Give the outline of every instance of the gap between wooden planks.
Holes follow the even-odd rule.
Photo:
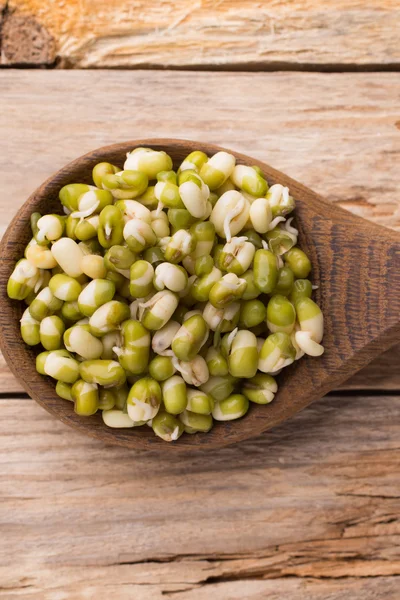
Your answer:
[[[0,227],[3,232],[16,210],[44,179],[67,162],[93,148],[122,140],[153,136],[190,138],[217,142],[262,159],[355,213],[387,226],[400,230],[400,201],[398,195],[398,165],[400,154],[400,74],[233,73],[76,71],[9,71],[0,71],[0,131],[7,144],[2,146],[0,213]],[[400,389],[400,347],[386,354],[344,385],[348,389]],[[21,388],[0,359],[0,392],[19,392]]]
[[[113,67],[136,68],[146,66],[170,67],[235,68],[276,69],[280,64],[290,68],[314,67],[319,68],[358,68],[368,66],[399,68],[400,60],[397,23],[400,17],[399,3],[395,0],[337,0],[333,2],[306,0],[263,2],[256,0],[206,0],[200,1],[177,0],[122,2],[118,0],[74,0],[49,2],[45,0],[0,0],[0,12],[3,5],[4,13],[1,61],[2,65],[37,64],[52,65],[57,60],[62,66],[87,67]]]
[[[53,600],[58,597],[73,600],[87,598],[128,600],[161,600],[166,597],[181,600],[247,600],[282,599],[282,595],[299,600],[342,600],[398,600],[400,568],[400,468],[399,439],[400,397],[328,397],[306,409],[287,423],[254,440],[212,452],[187,453],[174,462],[161,454],[127,451],[100,444],[65,427],[28,400],[0,400],[3,433],[0,439],[1,538],[0,543],[0,595],[2,599]]]

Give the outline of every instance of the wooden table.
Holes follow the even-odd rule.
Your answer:
[[[209,600],[282,600],[398,600],[400,592],[400,346],[388,352],[337,390],[284,425],[256,439],[211,453],[191,453],[177,458],[122,450],[83,437],[54,420],[26,396],[4,363],[0,363],[0,498],[0,598],[35,600],[132,600]],[[36,19],[54,39],[37,62],[88,66],[141,66],[146,51],[150,65],[217,67],[244,68],[243,72],[128,70],[63,71],[59,70],[0,70],[1,232],[34,187],[66,162],[92,148],[116,141],[151,136],[188,138],[211,141],[261,158],[353,212],[400,230],[399,170],[400,142],[400,78],[397,72],[381,72],[399,64],[398,42],[394,43],[396,4],[388,1],[364,9],[359,2],[336,2],[336,10],[298,1],[288,23],[288,37],[278,35],[288,12],[280,1],[273,10],[277,43],[271,56],[252,17],[255,2],[208,2],[184,16],[184,2],[176,2],[176,22],[166,10],[164,39],[159,30],[145,42],[145,15],[139,21],[137,39],[116,19],[111,36],[104,37],[106,16],[99,10],[95,31],[69,38],[71,13],[53,19],[40,0],[9,1],[4,21],[9,29],[35,9]],[[11,52],[13,39],[8,32],[3,39],[2,63],[29,62],[29,52],[17,61]],[[324,71],[359,70],[360,64],[374,72],[294,72],[301,62]],[[219,46],[211,32],[218,4],[222,30]],[[188,23],[201,17],[193,44],[187,45]],[[359,36],[342,24],[359,21]],[[368,27],[369,10],[374,13],[375,31]],[[283,66],[288,72],[274,72],[274,63]],[[156,20],[155,3],[147,18]],[[373,61],[365,48],[375,47]],[[296,40],[296,58],[289,52]],[[125,12],[129,25],[135,16]],[[110,9],[115,18],[116,1]]]

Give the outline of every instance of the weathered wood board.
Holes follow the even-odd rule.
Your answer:
[[[400,17],[400,9],[397,0],[373,0],[366,3],[359,0],[337,0],[333,3],[319,0],[270,1],[246,0],[166,0],[162,2],[107,0],[9,0],[3,30],[3,47],[1,61],[3,65],[28,64],[53,64],[57,59],[62,66],[85,67],[141,67],[146,66],[204,68],[273,69],[279,67],[332,69],[382,66],[391,67],[400,65],[400,50],[395,23]]]
[[[136,138],[155,137],[180,137],[217,143],[261,159],[353,212],[388,227],[400,229],[400,201],[398,193],[398,167],[400,155],[400,74],[228,73],[137,71],[30,71],[2,70],[0,74],[0,128],[3,140],[1,152],[6,161],[2,165],[1,225],[3,229],[26,198],[46,177],[77,156],[102,145]]]
[[[83,598],[153,600],[176,597],[180,600],[256,600],[287,597],[299,600],[324,600],[348,597],[354,600],[397,600],[400,569],[400,463],[399,443],[400,397],[328,397],[304,411],[289,422],[261,437],[226,449],[181,455],[178,462],[159,454],[140,453],[107,446],[81,436],[56,421],[30,400],[1,399],[2,433],[0,440],[1,535],[0,548],[0,595],[2,599],[53,600],[58,597],[79,600]]]

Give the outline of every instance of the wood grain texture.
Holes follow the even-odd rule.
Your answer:
[[[282,596],[297,600],[339,600],[351,594],[351,600],[398,600],[398,577],[380,577],[370,580],[364,580],[356,578],[348,578],[333,580],[323,580],[289,578],[266,580],[253,578],[249,579],[206,583],[193,581],[193,571],[197,574],[199,570],[195,561],[190,560],[188,565],[180,563],[177,568],[176,580],[183,580],[182,573],[190,572],[188,583],[174,581],[165,583],[135,583],[135,574],[130,566],[119,569],[106,570],[98,569],[95,573],[92,580],[86,583],[80,580],[77,570],[77,581],[67,587],[69,593],[68,600],[80,600],[84,597],[95,597],[99,600],[109,600],[110,596],[122,600],[165,600],[169,598],[181,600],[209,600],[211,596],[216,600],[263,600],[280,600]],[[17,597],[29,600],[53,600],[52,591],[45,593],[18,589],[3,593],[4,600],[12,600]],[[164,572],[157,563],[154,567],[151,563],[145,573],[157,574]],[[209,562],[206,561],[203,568],[205,575],[210,571]],[[105,575],[110,574],[117,583],[111,585]],[[46,583],[54,574],[49,571]],[[68,569],[69,580],[72,569]],[[101,578],[104,583],[99,585]]]
[[[130,451],[103,445],[65,428],[29,400],[0,400],[4,432],[0,439],[1,536],[0,541],[0,594],[2,599],[53,600],[58,597],[79,600],[83,598],[153,600],[167,598],[183,600],[256,600],[289,598],[295,600],[397,600],[400,571],[400,460],[399,445],[400,397],[325,398],[284,425],[259,438],[209,454],[188,452],[175,461],[166,455]],[[21,414],[28,425],[21,433]]]
[[[59,168],[83,153],[106,144],[142,137],[178,137],[218,143],[258,158],[297,179],[326,198],[376,223],[400,230],[400,201],[398,193],[398,167],[400,156],[400,74],[230,73],[79,71],[36,71],[8,70],[0,72],[0,127],[3,143],[2,154],[7,153],[7,162],[1,164],[2,194],[0,198],[2,233],[14,214],[36,187]]]
[[[400,235],[362,219],[324,200],[309,189],[263,162],[229,149],[234,155],[238,164],[257,165],[271,184],[280,183],[288,187],[296,202],[296,224],[299,231],[299,246],[305,250],[313,266],[311,279],[316,286],[315,297],[324,315],[324,355],[316,361],[306,357],[278,376],[279,392],[270,407],[254,405],[246,418],[234,423],[217,423],[206,436],[199,434],[181,437],[175,444],[170,444],[163,451],[185,451],[187,447],[216,448],[252,437],[282,422],[344,381],[351,375],[398,341],[400,334]],[[19,338],[19,321],[25,304],[9,300],[6,291],[7,282],[17,260],[23,255],[24,249],[31,237],[30,216],[33,212],[56,212],[60,210],[58,195],[60,188],[71,182],[91,183],[93,167],[101,161],[122,165],[128,152],[137,147],[151,147],[157,150],[165,150],[172,158],[175,170],[191,151],[198,149],[211,156],[225,148],[204,143],[169,139],[141,139],[100,148],[72,161],[44,183],[33,193],[14,218],[3,238],[0,248],[0,297],[2,308],[0,315],[0,347],[12,371],[21,381],[26,392],[46,409],[65,423],[102,441],[136,449],[151,449],[165,444],[148,427],[120,430],[107,428],[99,415],[83,419],[74,413],[72,403],[62,403],[54,392],[54,381],[39,375],[36,370],[34,358],[38,351],[22,344]],[[356,253],[359,260],[352,259]]]
[[[184,0],[165,0],[161,3],[142,0],[126,3],[119,0],[56,0],[9,0],[8,7],[12,19],[34,18],[56,41],[56,54],[62,65],[78,67],[139,67],[144,66],[175,67],[236,67],[275,68],[280,65],[295,67],[302,65],[329,66],[400,65],[400,53],[396,23],[400,15],[399,3],[395,0],[373,0],[366,3],[359,0],[338,0],[328,3],[317,0],[295,0],[289,4],[283,0],[260,2],[256,0],[207,0],[191,2]],[[13,64],[13,39],[3,46],[2,64]]]

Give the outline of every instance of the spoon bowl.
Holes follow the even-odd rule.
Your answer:
[[[296,202],[296,224],[299,231],[299,245],[309,256],[313,266],[311,278],[316,287],[315,298],[325,317],[324,355],[318,359],[305,357],[282,372],[277,378],[279,390],[271,405],[253,405],[245,418],[236,421],[216,423],[209,434],[184,435],[176,442],[168,444],[155,436],[151,428],[111,429],[105,426],[99,413],[89,418],[75,415],[72,404],[58,397],[55,392],[55,381],[37,374],[35,366],[36,351],[24,344],[20,336],[19,322],[25,305],[8,299],[6,292],[6,284],[17,260],[23,256],[24,249],[31,237],[29,218],[32,212],[60,212],[58,193],[61,187],[70,182],[91,183],[91,173],[95,164],[102,161],[122,165],[128,151],[143,146],[166,151],[173,158],[175,168],[194,148],[211,155],[225,149],[211,144],[171,139],[147,139],[120,143],[95,150],[73,161],[51,177],[30,196],[8,227],[0,246],[0,348],[10,368],[28,394],[50,413],[75,429],[104,442],[137,449],[152,449],[161,448],[165,451],[182,451],[198,448],[217,448],[255,436],[284,421],[337,386],[400,339],[400,237],[397,233],[364,220],[328,202],[309,189],[263,162],[230,150],[239,164],[260,166],[269,184],[280,183],[288,187]]]

